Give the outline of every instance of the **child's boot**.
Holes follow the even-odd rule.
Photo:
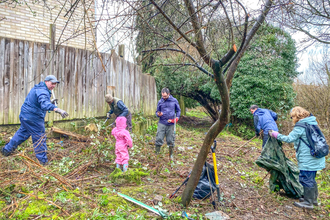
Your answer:
[[[116,164],[116,168],[121,169],[121,165],[120,164]]]
[[[128,164],[124,164],[123,167],[123,172],[126,172],[128,168]]]

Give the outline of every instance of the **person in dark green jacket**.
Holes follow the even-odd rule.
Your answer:
[[[295,202],[294,205],[301,208],[313,209],[313,205],[318,205],[317,199],[318,193],[317,183],[315,179],[317,171],[325,168],[325,157],[319,158],[313,157],[310,152],[310,149],[304,142],[308,143],[306,132],[305,128],[299,126],[295,126],[288,136],[283,135],[276,131],[271,131],[270,136],[274,137],[278,140],[288,143],[294,143],[294,147],[296,151],[296,158],[298,162],[298,166],[300,171],[299,177],[299,181],[304,189],[304,198],[300,198],[300,202]],[[306,110],[299,106],[292,109],[290,114],[294,124],[295,124],[299,121],[300,122],[307,123],[313,125],[317,125],[316,117]],[[301,141],[300,138],[304,140],[305,141]]]
[[[113,114],[117,117],[115,119],[118,117],[126,117],[127,121],[126,120],[127,128],[131,133],[132,131],[132,118],[131,114],[129,110],[125,105],[121,99],[114,97],[110,94],[107,94],[105,97],[106,102],[109,104],[110,110],[107,114],[107,118],[110,118],[111,114]]]

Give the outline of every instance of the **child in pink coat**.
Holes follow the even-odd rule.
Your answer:
[[[128,167],[128,162],[129,158],[128,149],[132,147],[132,140],[128,131],[125,129],[127,125],[126,124],[126,117],[117,117],[116,122],[116,127],[113,129],[111,134],[115,137],[116,141],[115,150],[116,158],[115,163],[116,161],[116,167],[119,168],[122,164],[123,166],[123,172],[127,171]]]

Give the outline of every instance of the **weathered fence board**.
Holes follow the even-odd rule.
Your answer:
[[[109,93],[123,100],[131,112],[143,111],[147,115],[153,115],[157,104],[157,98],[155,81],[153,77],[148,75],[142,74],[140,67],[126,61],[121,58],[112,51],[111,54],[101,54],[106,69],[105,73],[97,54],[90,51],[68,47],[59,47],[53,55],[48,44],[25,41],[6,38],[0,38],[0,124],[15,124],[19,123],[19,117],[20,109],[28,93],[34,85],[44,80],[46,76],[52,72],[58,79],[60,83],[54,90],[55,97],[58,99],[58,107],[66,110],[69,114],[69,119],[104,116],[109,109],[104,99],[105,94]],[[47,113],[46,120],[61,120],[60,115],[52,113]],[[52,61],[54,65],[50,65]]]
[[[3,124],[4,122],[4,113],[3,115],[4,109],[4,79],[5,61],[5,39],[0,39],[0,101],[1,99],[0,108],[0,113],[1,111],[0,118],[0,124]]]

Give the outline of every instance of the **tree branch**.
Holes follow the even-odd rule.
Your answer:
[[[197,15],[196,15],[195,11],[196,11],[192,1],[190,0],[184,0],[186,6],[190,15],[193,28],[195,32],[196,42],[196,48],[204,61],[205,61],[206,64],[213,68],[214,60],[208,55],[204,46],[203,39],[201,31],[201,27],[198,21]]]
[[[234,36],[231,22],[228,15],[226,8],[224,6],[222,1],[219,1],[219,2],[221,5],[225,13],[226,17],[227,18],[230,29],[230,45],[233,45],[234,43]]]
[[[225,74],[228,69],[231,65],[232,63],[241,52],[244,46],[246,39],[248,24],[249,15],[248,14],[245,8],[241,3],[237,1],[241,6],[244,9],[246,17],[245,15],[245,18],[244,29],[242,41],[239,49],[235,55],[231,60],[224,70],[223,69],[223,74]]]
[[[197,63],[197,61],[189,54],[182,50],[171,48],[158,48],[154,49],[146,50],[142,51],[144,53],[148,52],[161,51],[170,51],[179,52],[184,54],[190,58],[193,62]]]
[[[241,50],[235,58],[229,67],[226,79],[226,83],[229,89],[231,86],[232,80],[240,60],[244,54],[245,50],[246,50],[249,43],[261,25],[264,21],[266,16],[268,13],[270,8],[273,3],[273,1],[271,0],[267,0],[262,12],[258,17],[252,28],[250,30],[248,34],[247,35],[245,42],[243,46],[241,44]]]
[[[211,77],[211,78],[215,78],[213,77],[215,76],[202,67],[196,64],[188,63],[182,63],[180,64],[162,64],[152,65],[155,66],[192,66],[197,68],[207,75]]]
[[[311,34],[307,31],[299,27],[297,28],[292,27],[294,28],[291,29],[297,30],[302,32],[311,38],[319,42],[326,44],[330,44],[330,41],[326,41],[322,40],[318,37],[315,36]]]
[[[185,40],[195,47],[196,47],[196,44],[193,42],[182,32],[181,31],[173,22],[165,13],[157,4],[154,0],[151,0],[151,2],[159,11],[164,17],[171,25]]]

